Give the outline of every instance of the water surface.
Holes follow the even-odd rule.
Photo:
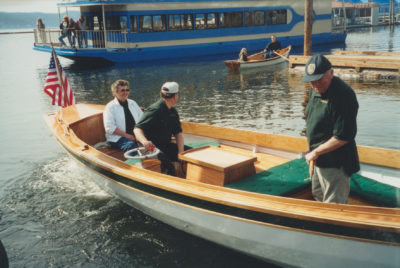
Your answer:
[[[2,149],[0,156],[0,238],[7,250],[12,267],[60,267],[64,266],[97,267],[265,267],[270,265],[176,230],[145,215],[109,195],[88,179],[87,171],[68,157],[51,135],[42,118],[43,114],[54,111],[59,108],[51,106],[49,97],[42,92],[50,58],[48,54],[32,51],[33,36],[29,34],[12,35],[0,35],[0,120],[1,134],[0,145]],[[160,87],[164,81],[177,81],[182,89],[177,107],[183,120],[296,136],[304,135],[304,101],[307,89],[298,76],[290,73],[286,64],[282,64],[278,69],[265,69],[241,72],[229,72],[220,58],[204,59],[193,62],[189,61],[170,64],[154,62],[140,65],[84,66],[65,59],[61,60],[78,102],[106,104],[111,98],[110,84],[118,78],[130,80],[132,89],[131,96],[144,108],[157,100]],[[398,80],[375,81],[347,80],[355,90],[359,103],[357,144],[400,149],[400,84]],[[329,52],[336,49],[363,50],[400,51],[400,28],[381,28],[372,29],[368,28],[349,33],[345,46],[319,47],[314,50]]]

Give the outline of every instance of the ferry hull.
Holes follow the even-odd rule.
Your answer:
[[[237,55],[242,47],[246,47],[248,51],[258,51],[264,48],[269,41],[269,35],[265,39],[242,41],[208,43],[185,45],[175,45],[155,47],[106,49],[91,49],[55,48],[56,53],[60,56],[74,60],[104,60],[115,63],[139,62],[175,59],[184,58],[191,58],[207,56],[228,55]],[[346,33],[340,34],[323,33],[313,35],[313,45],[319,45],[333,43],[343,43],[346,37]],[[287,37],[281,42],[283,46],[302,47],[304,42],[303,36],[294,36],[292,37]],[[35,45],[34,49],[38,51],[51,52],[51,47],[46,45]]]

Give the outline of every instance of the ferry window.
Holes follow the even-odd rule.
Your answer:
[[[102,30],[103,30],[103,25],[102,16],[93,16],[92,20],[93,30],[97,31]]]
[[[220,24],[222,28],[234,27],[238,27],[242,26],[242,12],[228,12],[224,13],[220,13],[219,15],[220,19]]]
[[[165,15],[156,15],[158,16],[153,16],[153,30],[154,32],[165,31],[166,29],[166,24]]]
[[[120,16],[118,16],[112,15],[114,16],[106,16],[106,24],[107,30],[120,30],[121,28],[120,20]]]
[[[152,16],[139,16],[140,32],[158,32],[165,31],[166,29],[166,24],[165,15],[156,15]]]
[[[192,19],[192,15],[190,14],[187,14],[183,15],[169,15],[169,30],[173,31],[182,30],[191,30],[193,27]]]
[[[127,16],[121,16],[120,19],[120,29],[124,31],[128,30],[127,29]]]
[[[130,31],[133,32],[137,32],[137,23],[136,16],[132,16],[134,15],[130,16]]]
[[[206,13],[207,19],[207,28],[217,28],[217,14],[215,13],[208,13],[207,15]]]
[[[287,11],[285,10],[270,10],[272,11],[268,11],[267,20],[267,24],[270,25],[283,24],[287,24]]]
[[[265,24],[265,12],[263,11],[248,11],[246,12],[245,13],[245,26],[261,26]]]
[[[205,14],[196,14],[195,17],[196,29],[210,29],[217,28],[217,13],[207,13]]]

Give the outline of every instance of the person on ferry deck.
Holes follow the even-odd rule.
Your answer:
[[[138,141],[148,150],[152,150],[156,146],[161,152],[158,156],[158,158],[161,162],[161,172],[171,175],[175,175],[175,168],[172,162],[177,162],[178,158],[177,155],[185,150],[190,149],[190,147],[184,145],[184,140],[179,115],[177,111],[174,107],[178,100],[179,96],[179,85],[175,82],[167,82],[162,85],[160,95],[161,98],[146,109],[141,120],[137,124],[134,130],[135,135]],[[172,134],[176,139],[176,144],[171,141]]]
[[[278,42],[275,35],[272,35],[271,38],[271,42],[267,44],[266,48],[264,50],[265,54],[264,57],[265,59],[270,58],[276,56],[274,52],[275,51],[281,49],[281,45],[279,41]]]
[[[137,148],[136,139],[134,135],[133,130],[137,122],[139,121],[143,114],[142,110],[134,100],[128,99],[129,93],[130,93],[129,82],[125,80],[117,80],[111,85],[111,89],[114,99],[107,104],[103,113],[103,118],[106,136],[106,140],[115,148],[119,149],[125,152]]]
[[[88,47],[87,36],[88,25],[87,21],[83,15],[81,15],[79,19],[78,19],[76,23],[78,32],[78,42],[79,48],[83,48],[82,47],[86,48]]]
[[[301,82],[310,82],[311,86],[308,103],[306,107],[306,134],[309,146],[309,150],[305,156],[306,160],[309,164],[313,161],[315,164],[314,172],[312,178],[312,193],[315,200],[324,202],[337,203],[348,203],[348,197],[350,190],[350,176],[360,170],[359,160],[355,140],[357,129],[356,119],[359,105],[354,90],[339,78],[333,75],[333,70],[330,61],[322,55],[318,54],[310,58],[305,67],[305,75]]]
[[[60,34],[59,41],[61,42],[62,46],[66,47],[66,43],[64,42],[64,38],[67,37],[71,45],[71,42],[68,34],[69,20],[68,16],[65,15],[63,18],[63,20],[60,24],[59,27],[61,31],[61,36]]]
[[[37,27],[42,43],[46,43],[45,26],[45,25],[40,17],[39,19],[38,17],[37,22]]]
[[[247,54],[247,50],[246,48],[242,48],[239,54],[239,57],[238,61],[243,62],[248,61]]]
[[[69,21],[68,29],[67,31],[68,35],[68,39],[72,48],[75,48],[76,40],[76,35],[77,25],[73,19],[74,18],[70,18]]]

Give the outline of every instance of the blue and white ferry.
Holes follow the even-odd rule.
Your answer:
[[[75,60],[84,59],[101,59],[113,62],[135,62],[151,60],[166,60],[174,58],[199,57],[213,55],[238,53],[242,47],[246,47],[248,51],[262,50],[270,40],[270,36],[274,34],[283,46],[302,47],[304,42],[304,1],[296,0],[253,0],[247,1],[241,0],[90,0],[65,0],[57,4],[59,9],[79,6],[81,14],[88,22],[86,30],[76,30],[75,35],[80,37],[84,35],[87,39],[87,45],[72,45],[65,39],[67,46],[62,46],[59,40],[61,34],[60,29],[47,29],[40,31],[35,29],[34,33],[35,37],[34,50],[50,52],[52,43],[58,55]],[[314,14],[312,44],[320,44],[339,42],[344,42],[347,34],[343,33],[336,34],[331,32],[332,25],[331,16],[332,9],[330,1],[313,1]]]

